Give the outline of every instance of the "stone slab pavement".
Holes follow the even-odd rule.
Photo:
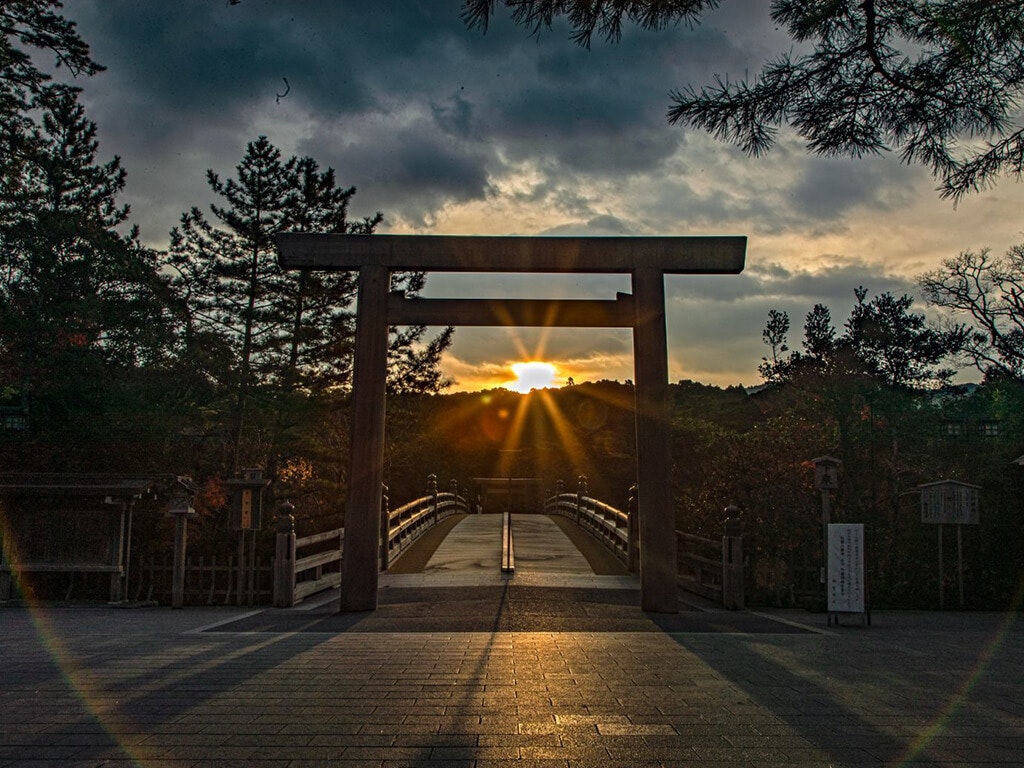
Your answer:
[[[826,627],[824,615],[793,611],[764,612],[755,630],[704,631],[667,631],[656,624],[644,631],[617,631],[615,622],[548,631],[416,631],[416,620],[388,631],[362,632],[337,627],[313,632],[269,622],[270,631],[241,631],[252,618],[274,613],[316,620],[315,612],[208,608],[120,610],[103,606],[0,606],[0,766],[315,766],[615,766],[1021,766],[1024,762],[1024,631],[1018,614],[874,612],[872,626]],[[565,604],[582,603],[596,617],[604,589],[568,599],[566,590],[533,588],[528,610],[555,615]],[[444,591],[448,614],[460,603],[457,585]],[[440,597],[419,586],[426,603]],[[467,599],[465,612],[484,602]]]

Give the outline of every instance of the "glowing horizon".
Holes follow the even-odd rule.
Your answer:
[[[540,389],[558,388],[562,385],[555,382],[559,371],[554,364],[540,361],[526,361],[509,365],[516,379],[504,382],[500,386],[506,389],[524,394]]]

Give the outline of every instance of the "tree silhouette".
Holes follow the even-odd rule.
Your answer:
[[[714,84],[699,88],[688,84],[671,93],[670,123],[703,129],[755,156],[771,150],[782,125],[792,126],[814,154],[860,157],[894,150],[904,162],[924,164],[939,179],[942,195],[954,199],[989,186],[1002,174],[1020,178],[1024,169],[1024,131],[1017,108],[1024,93],[1024,17],[1016,0],[870,0],[822,3],[803,0],[774,0],[771,5],[772,21],[787,30],[797,50],[767,61],[756,79],[717,76]],[[578,43],[588,46],[595,31],[609,41],[619,40],[624,20],[651,30],[694,20],[719,3],[709,0],[503,0],[516,22],[536,32],[565,16]],[[463,17],[468,24],[485,29],[496,0],[464,0]]]
[[[183,341],[182,356],[194,368],[203,366],[232,395],[227,464],[236,471],[244,461],[261,463],[267,455],[273,465],[286,425],[285,412],[298,400],[348,389],[354,333],[352,306],[357,292],[357,274],[350,272],[287,271],[280,268],[274,235],[285,230],[371,235],[382,219],[381,213],[354,222],[348,219],[348,205],[357,190],[338,186],[333,169],[321,170],[313,158],[284,158],[265,136],[249,143],[233,178],[223,179],[212,170],[206,174],[210,188],[222,202],[210,205],[212,220],[196,207],[182,215],[180,226],[173,230],[166,264],[173,272]],[[436,391],[445,385],[437,367],[441,354],[451,341],[450,330],[423,344],[424,327],[392,331],[389,378],[395,390]],[[258,444],[242,439],[255,400],[272,404],[270,422]],[[416,294],[424,285],[423,273],[397,273],[392,287]]]
[[[157,299],[160,283],[154,254],[140,245],[133,230],[124,235],[119,230],[129,212],[115,200],[124,187],[125,173],[117,159],[97,164],[96,125],[87,119],[73,89],[48,90],[40,101],[40,124],[27,135],[32,152],[7,168],[0,205],[0,346],[4,354],[4,385],[20,390],[25,402],[72,377],[81,375],[90,359],[94,364],[130,367],[159,359],[166,339],[161,306]]]
[[[950,310],[957,316],[966,316],[972,324],[970,332],[965,333],[961,353],[980,371],[993,378],[1008,377],[1024,383],[1024,246],[1016,245],[1002,257],[993,257],[988,250],[965,252],[944,262],[942,267],[917,278],[927,300],[933,304]]]

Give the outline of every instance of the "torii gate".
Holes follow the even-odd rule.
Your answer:
[[[376,609],[385,421],[385,390],[389,325],[467,325],[573,327],[627,327],[633,330],[635,378],[641,602],[644,611],[677,613],[676,558],[671,473],[664,274],[738,274],[744,267],[746,240],[745,236],[710,237],[517,237],[321,234],[289,233],[276,237],[284,268],[358,271],[359,278],[352,400],[352,435],[341,593],[341,612]],[[618,294],[614,300],[409,299],[389,292],[392,271],[442,271],[496,273],[630,273],[633,294]]]

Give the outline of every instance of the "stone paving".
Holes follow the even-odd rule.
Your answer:
[[[517,586],[531,599],[529,611],[553,615],[575,604],[597,619],[588,630],[528,631],[418,631],[415,616],[389,630],[305,629],[331,612],[330,598],[300,610],[209,608],[119,610],[102,606],[0,606],[0,766],[315,766],[563,766],[1021,766],[1024,762],[1024,630],[1016,614],[874,612],[872,626],[826,627],[824,615],[795,611],[748,612],[749,632],[732,613],[684,610],[693,631],[665,631],[651,615],[645,631],[616,631],[626,586],[575,591],[561,587]],[[420,585],[390,586],[393,605],[404,605],[401,595],[418,595],[434,613],[471,613],[487,602],[471,591],[501,588]],[[265,621],[275,631],[241,631],[252,621]]]

